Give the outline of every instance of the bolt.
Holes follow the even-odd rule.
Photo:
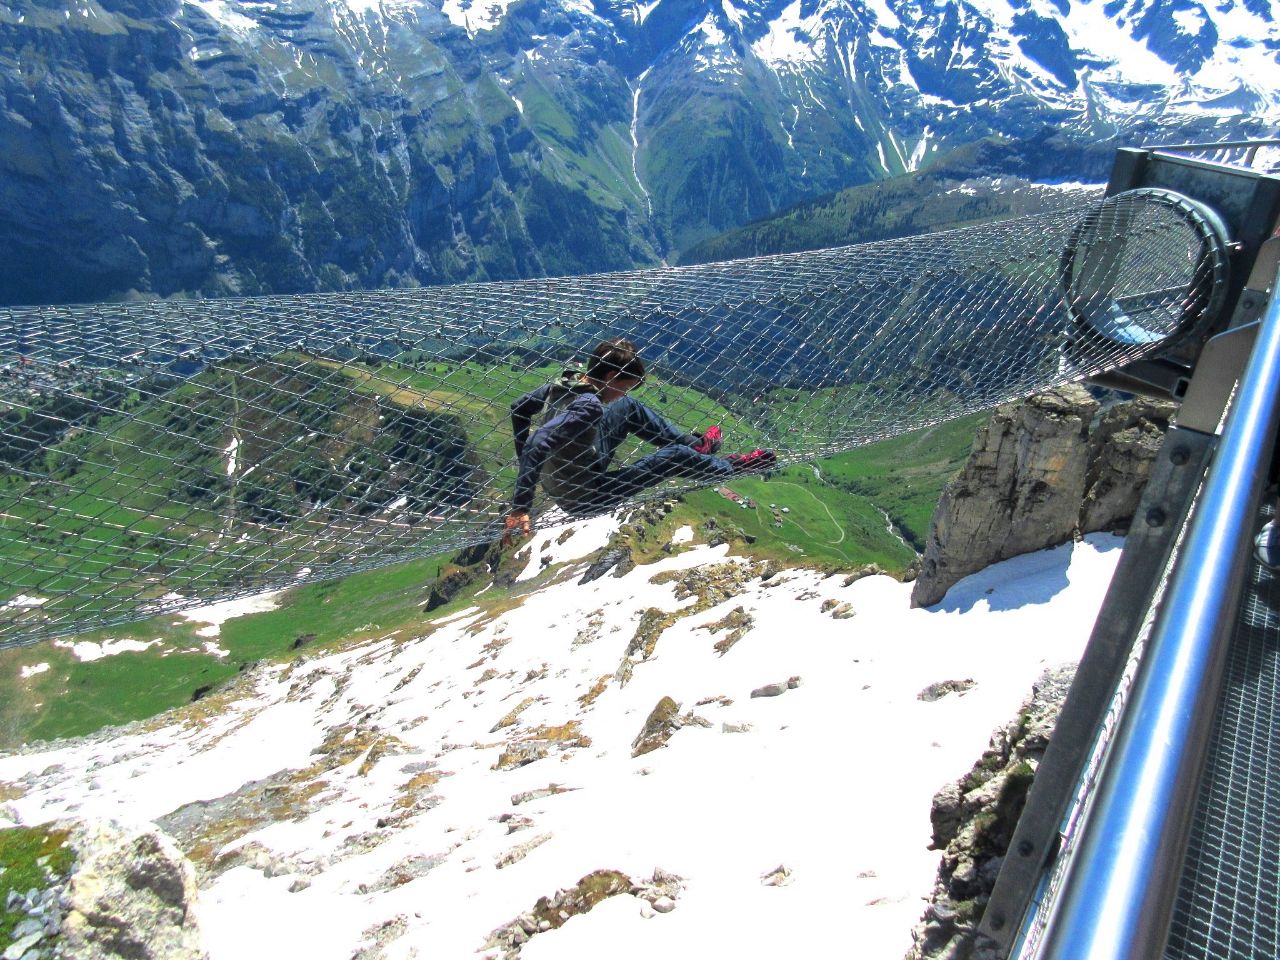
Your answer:
[[[1025,840],[1020,841],[1017,847],[1017,850],[1020,855],[1026,857],[1031,855],[1034,851],[1034,844],[1029,840],[1023,839]]]
[[[1170,459],[1172,463],[1179,466],[1188,463],[1190,456],[1189,448],[1184,445],[1180,445],[1171,450]]]
[[[1005,925],[1005,918],[1003,914],[997,913],[991,917],[990,924],[992,930],[1001,930]]]
[[[1145,518],[1148,526],[1155,527],[1159,527],[1163,525],[1167,518],[1165,511],[1158,507],[1153,507],[1147,513]]]

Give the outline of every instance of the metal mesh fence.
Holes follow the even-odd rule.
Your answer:
[[[439,288],[201,301],[166,301],[0,311],[0,646],[147,617],[219,599],[332,577],[493,539],[510,509],[519,467],[510,422],[510,404],[584,360],[598,340],[623,336],[638,345],[651,375],[630,396],[683,433],[719,424],[728,450],[773,449],[780,465],[821,457],[1085,377],[1166,348],[1212,309],[1224,283],[1222,252],[1193,212],[1149,190],[1050,214],[902,240],[693,267]],[[738,465],[653,435],[632,417],[608,429],[665,443],[655,472],[652,449],[632,436],[606,465],[597,430],[582,447],[592,462],[544,462],[543,485],[558,471],[557,500],[540,491],[532,512],[541,524],[733,476]],[[639,462],[639,482],[617,486],[618,468]],[[533,418],[532,433],[556,409],[551,401]]]

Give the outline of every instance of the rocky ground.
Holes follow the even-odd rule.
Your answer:
[[[1037,681],[1014,719],[994,732],[986,751],[965,776],[943,788],[935,797],[931,813],[934,847],[942,852],[937,881],[927,910],[913,935],[916,940],[906,960],[998,960],[1000,949],[977,931],[1025,803],[1038,766],[1046,750],[1075,673],[1075,664],[1068,663],[1049,668]]]

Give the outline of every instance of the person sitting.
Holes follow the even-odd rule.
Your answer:
[[[522,395],[511,406],[512,429],[519,468],[511,510],[505,519],[506,539],[531,533],[530,512],[539,478],[546,493],[569,515],[583,516],[607,511],[667,479],[681,478],[704,482],[725,481],[737,475],[768,470],[777,463],[774,452],[758,449],[747,453],[716,456],[723,435],[718,425],[693,433],[682,431],[628,393],[644,381],[645,368],[635,345],[624,338],[600,342],[593,351],[585,372],[565,371],[560,379]],[[634,463],[613,470],[609,469],[619,445],[631,434],[659,448]],[[540,426],[530,435],[532,419],[544,413]]]

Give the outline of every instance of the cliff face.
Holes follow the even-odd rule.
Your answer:
[[[412,5],[391,21],[334,3],[250,4],[242,14],[225,5],[146,0],[85,5],[68,12],[25,1],[0,10],[0,303],[33,303],[94,300],[127,294],[253,295],[610,270],[656,260],[636,199],[624,204],[597,183],[620,177],[600,158],[602,129],[617,142],[630,114],[624,85],[613,77],[613,97],[597,97],[590,109],[563,106],[561,123],[583,141],[570,162],[592,170],[574,179],[498,80],[513,69],[511,52],[484,53],[430,5]],[[578,64],[565,84],[591,85],[596,67]],[[630,167],[625,154],[613,166]]]
[[[1000,560],[1060,544],[1084,533],[1125,530],[1134,512],[1172,412],[1171,405],[1144,399],[1130,400],[1100,411],[1100,403],[1080,386],[1070,386],[999,408],[977,437],[969,461],[944,492],[933,518],[920,572],[912,596],[913,606],[935,605],[957,581]]]
[[[1074,675],[1075,665],[1067,664],[1048,669],[1036,682],[1014,721],[994,731],[988,749],[965,777],[938,792],[932,805],[933,848],[943,850],[934,893],[921,921],[913,933],[914,943],[905,960],[929,960],[946,957],[952,960],[993,960],[1000,954],[986,941],[976,931],[1032,784],[1035,766],[1044,754]]]

